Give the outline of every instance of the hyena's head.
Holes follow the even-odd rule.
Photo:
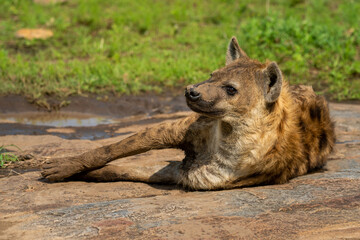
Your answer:
[[[188,106],[194,111],[210,117],[223,117],[229,115],[233,115],[238,116],[246,113],[256,106],[262,105],[265,107],[276,102],[280,94],[282,86],[282,76],[280,70],[275,62],[263,64],[255,60],[250,59],[240,47],[235,37],[233,37],[229,44],[226,57],[226,66],[213,72],[208,80],[197,84],[186,86],[185,94]]]

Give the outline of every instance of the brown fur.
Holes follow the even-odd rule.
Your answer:
[[[283,80],[281,72],[275,62],[263,63],[250,59],[237,43],[236,38],[231,39],[228,49],[225,67],[213,72],[207,81],[186,87],[185,94],[189,107],[197,113],[174,122],[164,123],[131,136],[117,143],[102,147],[71,158],[51,159],[43,165],[42,175],[52,181],[60,181],[71,176],[84,179],[103,181],[127,180],[149,182],[176,183],[191,189],[220,189],[265,184],[285,183],[290,179],[307,173],[323,166],[328,155],[333,149],[335,138],[333,124],[330,119],[327,104],[323,97],[317,96],[310,86],[290,86]],[[172,162],[166,166],[159,164],[143,166],[137,165],[130,167],[106,165],[110,161],[119,158],[141,153],[153,149],[162,149],[165,148],[179,148],[185,151],[185,159],[181,162]]]

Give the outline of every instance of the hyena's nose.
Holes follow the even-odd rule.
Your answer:
[[[198,100],[201,96],[202,95],[198,92],[192,87],[187,87],[185,90],[185,95],[189,100],[194,102]]]

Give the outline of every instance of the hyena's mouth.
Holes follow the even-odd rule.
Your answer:
[[[217,116],[222,115],[225,113],[222,111],[214,108],[215,103],[216,105],[216,100],[212,101],[206,101],[202,99],[202,95],[201,93],[196,91],[193,87],[192,87],[185,89],[185,95],[187,104],[189,108],[198,113],[209,116]]]
[[[214,109],[211,107],[215,104],[200,100],[195,102],[187,100],[188,101],[186,101],[189,108],[195,112],[206,115],[211,116],[220,116],[224,114],[224,111],[216,109]]]

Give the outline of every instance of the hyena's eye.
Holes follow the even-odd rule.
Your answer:
[[[234,87],[227,85],[228,86],[224,86],[224,88],[227,94],[231,96],[235,95],[237,92],[237,91]]]

